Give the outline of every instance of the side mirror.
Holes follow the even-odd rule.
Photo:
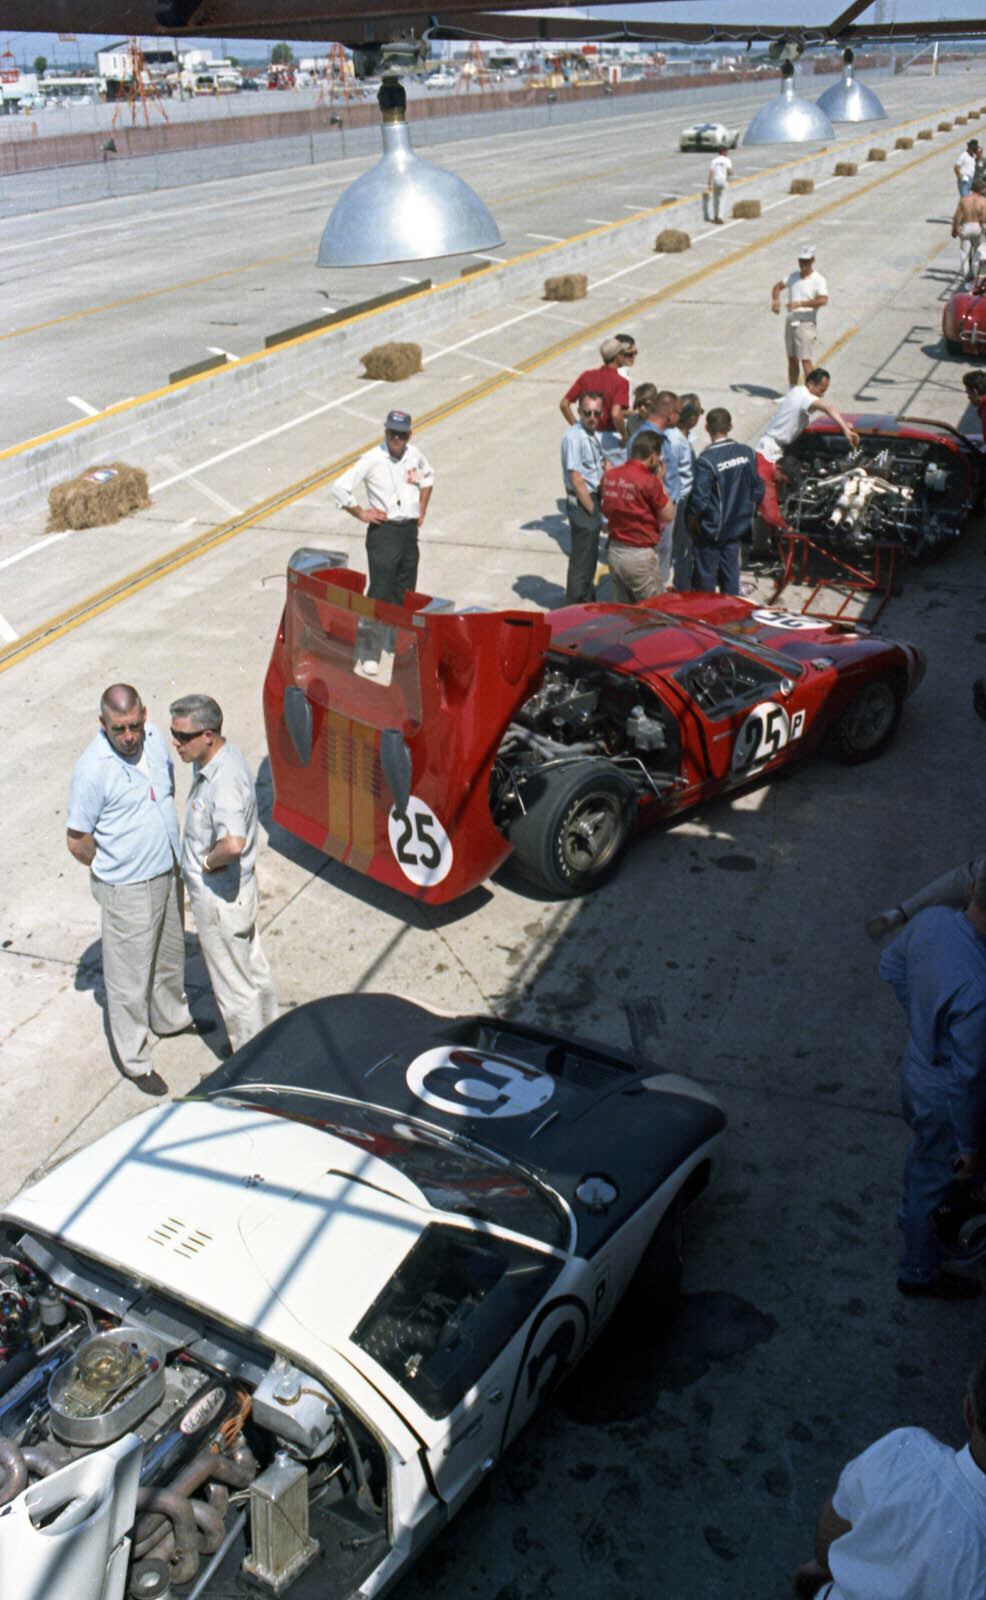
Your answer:
[[[407,744],[398,729],[384,728],[380,737],[380,759],[384,778],[393,800],[394,808],[399,816],[406,814],[411,792],[412,760]]]

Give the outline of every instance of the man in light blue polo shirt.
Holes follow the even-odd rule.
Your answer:
[[[74,767],[69,800],[67,846],[74,859],[90,868],[92,893],[101,909],[102,961],[110,1035],[122,1073],[146,1094],[164,1095],[168,1087],[150,1064],[151,1035],[170,1035],[194,1028],[184,992],[184,937],[177,862],[180,848],[172,763],[162,733],[146,720],[147,713],[134,687],[117,683],[105,690],[100,703],[100,731]],[[203,1023],[197,1029],[204,1033],[216,1024]]]
[[[591,601],[594,597],[594,583],[602,521],[599,498],[601,479],[606,463],[597,434],[604,407],[604,398],[601,392],[587,391],[578,396],[578,421],[563,434],[561,453],[567,512],[571,531],[571,541],[566,588],[566,599],[569,603]]]

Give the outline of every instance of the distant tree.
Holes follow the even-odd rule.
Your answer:
[[[293,62],[293,53],[289,44],[281,42],[275,44],[272,50],[270,59],[272,64],[280,64],[291,65]]]
[[[238,68],[241,64],[239,58],[231,55],[228,58],[230,65]]]
[[[42,55],[38,55],[33,62],[33,71],[39,77],[43,76],[48,64],[47,59]]]

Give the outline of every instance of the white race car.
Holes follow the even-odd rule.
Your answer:
[[[368,1600],[389,1590],[598,1335],[626,1290],[643,1296],[652,1323],[673,1303],[680,1262],[681,1211],[707,1184],[726,1121],[717,1100],[697,1084],[599,1046],[488,1017],[442,1018],[391,995],[363,995],[315,1001],[283,1016],[204,1081],[193,1098],[148,1109],[20,1192],[0,1220],[0,1559],[3,1600],[122,1600],[123,1595],[225,1598],[243,1592],[316,1600]]]
[[[680,151],[714,151],[721,147],[734,148],[739,144],[740,134],[739,129],[731,129],[720,123],[705,122],[692,125],[681,132],[679,140]]]

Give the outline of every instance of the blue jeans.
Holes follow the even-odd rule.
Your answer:
[[[903,1250],[900,1262],[900,1278],[912,1283],[924,1283],[933,1279],[941,1269],[942,1251],[929,1220],[932,1212],[948,1193],[953,1179],[953,1166],[958,1150],[947,1099],[949,1076],[947,1067],[933,1068],[914,1056],[908,1047],[901,1060],[900,1076],[903,1115],[914,1136],[905,1160],[902,1197],[898,1218],[903,1231]]]
[[[693,564],[692,587],[695,591],[716,592],[716,585],[723,594],[736,595],[740,594],[739,540],[733,540],[721,545],[702,544],[695,540],[693,547]]]

